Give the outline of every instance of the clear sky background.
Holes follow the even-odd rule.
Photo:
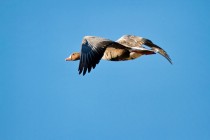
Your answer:
[[[0,73],[0,140],[7,140],[134,140],[210,140],[210,134],[210,53],[210,0],[179,0],[173,1],[151,0],[108,0],[104,1],[94,0],[85,1],[77,0],[73,1],[69,0],[1,0],[0,5],[0,62],[1,66]],[[67,62],[63,60],[75,51],[80,51],[80,47],[83,36],[88,35],[99,36],[115,40],[125,34],[131,34],[140,36],[150,39],[168,52],[175,64],[171,65],[161,55],[144,56],[136,60],[124,62],[117,62],[101,61],[93,71],[85,76],[78,75],[78,62]]]

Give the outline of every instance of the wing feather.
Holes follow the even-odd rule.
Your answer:
[[[99,37],[87,36],[85,37],[84,37],[82,42],[81,49],[81,54],[79,66],[78,70],[80,75],[82,72],[84,76],[88,70],[89,73],[93,67],[93,70],[99,62],[101,58],[102,58],[104,53],[107,46],[113,42],[113,41],[106,39],[101,38]]]
[[[151,48],[151,50],[152,50],[156,53],[158,53],[162,55],[164,57],[172,64],[172,60],[171,59],[165,50],[164,50],[160,47],[153,43],[151,40],[137,36],[131,35],[125,35],[123,36],[119,39],[115,42],[117,42],[125,46],[130,47],[138,47],[142,48],[143,46],[144,45],[145,45]]]
[[[172,64],[172,61],[170,57],[165,50],[155,44],[150,40],[146,39],[143,40],[145,40],[144,43],[146,45],[149,47],[150,47],[156,52],[160,54],[164,57]]]

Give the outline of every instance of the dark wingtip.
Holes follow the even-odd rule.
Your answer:
[[[166,57],[166,59],[171,63],[169,64],[173,64],[172,60],[171,59],[167,53],[165,57]]]
[[[169,63],[173,65],[173,63],[171,59],[167,54],[166,56],[162,55],[169,61]]]
[[[163,54],[165,53],[158,52],[158,53],[168,60],[170,64],[174,64],[173,63],[171,59],[167,53]]]
[[[79,76],[82,72],[82,70],[79,66],[78,70],[79,72]]]
[[[172,66],[173,64],[173,62],[171,60],[169,61]]]
[[[173,62],[170,60],[168,60],[171,65],[173,65]]]
[[[84,69],[83,72],[83,77],[86,73],[86,70],[88,69]]]

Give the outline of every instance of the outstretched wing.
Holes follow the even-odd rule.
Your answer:
[[[160,47],[155,44],[154,45],[152,41],[145,38],[140,37],[131,35],[125,35],[123,36],[119,39],[115,42],[117,42],[125,46],[130,47],[143,47],[141,46],[145,45],[151,48],[152,48],[153,51],[162,55],[163,56],[172,64],[172,61],[168,54]]]
[[[142,46],[144,43],[144,39],[141,37],[130,35],[124,35],[115,42],[117,42],[123,45],[131,48],[132,47],[142,47]]]
[[[90,36],[85,36],[83,39],[81,49],[81,53],[79,66],[78,70],[80,75],[83,71],[83,75],[85,75],[87,71],[87,69],[89,73],[93,67],[93,70],[99,62],[101,58],[102,58],[107,46],[108,46],[113,43],[113,41],[106,39],[98,37]]]
[[[155,52],[160,54],[164,57],[172,64],[172,60],[171,59],[165,50],[164,50],[160,47],[155,44],[153,44],[153,42],[151,40],[145,39],[144,38],[145,42],[144,44],[147,45],[147,46],[152,48]]]

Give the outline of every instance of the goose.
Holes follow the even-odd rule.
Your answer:
[[[81,51],[72,53],[69,57],[64,60],[69,61],[73,61],[80,60],[79,65],[79,69],[78,67],[79,74],[83,73],[83,77],[85,75],[88,70],[88,74],[92,69],[94,69],[101,59],[112,61],[121,61],[132,60],[137,58],[143,55],[150,55],[158,53],[164,57],[172,64],[172,61],[168,54],[167,54],[165,50],[155,44],[150,40],[142,37],[131,35],[124,35],[116,41],[114,41],[100,37],[94,36],[84,36],[82,42],[81,47]],[[151,49],[147,49],[145,46],[149,47]]]

